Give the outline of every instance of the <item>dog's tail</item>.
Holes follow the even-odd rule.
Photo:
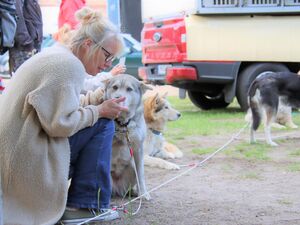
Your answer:
[[[261,113],[259,107],[259,101],[260,95],[258,87],[258,84],[255,79],[254,81],[249,88],[248,96],[248,100],[249,106],[251,110],[252,116],[252,128],[253,130],[257,130],[261,122]]]

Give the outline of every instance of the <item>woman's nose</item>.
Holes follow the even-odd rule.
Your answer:
[[[112,66],[112,61],[107,61],[109,62],[105,62],[105,67],[108,68]]]

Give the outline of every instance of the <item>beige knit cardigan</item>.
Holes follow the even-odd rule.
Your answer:
[[[23,224],[30,225],[53,224],[58,221],[64,212],[67,196],[70,150],[68,137],[86,127],[91,126],[98,120],[98,112],[96,106],[79,107],[79,97],[85,75],[85,70],[81,62],[67,49],[61,45],[49,48],[27,60],[18,70],[0,99],[0,159],[3,201],[3,224]]]

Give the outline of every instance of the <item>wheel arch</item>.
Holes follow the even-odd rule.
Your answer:
[[[293,65],[288,63],[280,62],[252,62],[250,63],[245,63],[240,69],[238,75],[236,79],[236,88],[235,86],[237,100],[240,106],[244,111],[247,110],[248,106],[247,95],[248,97],[248,89],[254,79],[260,74],[267,71],[279,72],[280,71],[291,71],[290,68],[298,68],[294,64],[293,66],[295,67],[290,67]]]
[[[234,78],[234,82],[225,86],[223,90],[225,96],[225,100],[226,102],[230,102],[233,100],[236,95],[237,89],[237,82],[239,75],[240,77],[241,72],[245,70],[245,69],[253,64],[258,63],[278,63],[282,64],[288,68],[291,72],[298,73],[299,70],[300,72],[300,62],[276,62],[261,62],[255,61],[249,62],[244,61],[237,63],[233,69]]]

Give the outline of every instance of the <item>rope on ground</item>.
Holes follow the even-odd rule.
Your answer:
[[[144,195],[149,194],[168,184],[177,179],[188,173],[196,168],[200,166],[217,154],[219,152],[226,148],[227,146],[235,140],[236,140],[239,135],[248,127],[249,123],[248,123],[244,125],[244,127],[239,130],[236,134],[232,136],[230,140],[229,140],[222,146],[215,151],[207,157],[204,159],[198,162],[191,164],[189,164],[190,168],[186,170],[172,178],[168,180],[153,188],[149,191],[125,203],[119,207],[115,208],[117,209],[119,208],[123,208],[127,205],[136,201],[144,196]],[[80,223],[77,225],[81,225],[92,221],[103,215],[107,214],[108,213],[103,213]]]

